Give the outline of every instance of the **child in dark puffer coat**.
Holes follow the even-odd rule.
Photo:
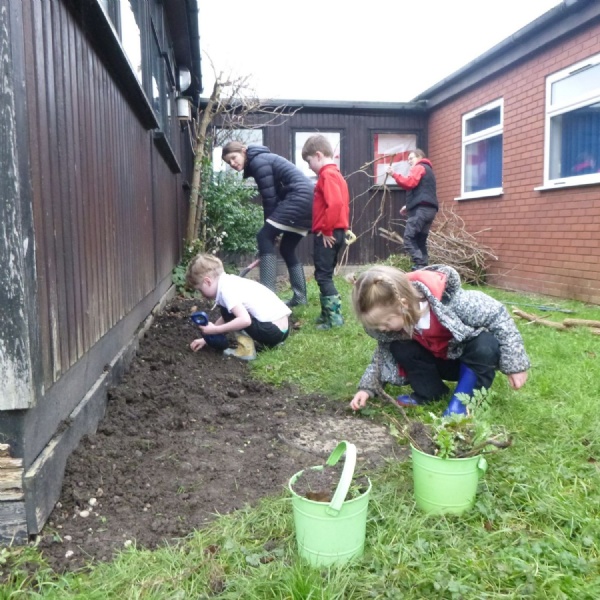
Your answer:
[[[506,374],[512,389],[519,389],[525,384],[530,363],[520,333],[505,307],[499,302],[483,292],[462,290],[459,274],[451,266],[435,265],[409,274],[388,266],[373,267],[360,275],[354,285],[353,302],[355,312],[368,333],[379,342],[374,355],[359,384],[359,390],[351,401],[351,408],[357,410],[365,406],[369,397],[376,395],[379,388],[387,383],[402,385],[410,384],[414,392],[396,399],[401,406],[413,406],[439,399],[449,391],[444,381],[459,381],[456,390],[471,395],[475,389],[491,387],[497,369]],[[454,394],[444,414],[467,413],[465,405]]]
[[[275,291],[277,262],[275,240],[281,235],[279,250],[288,270],[293,296],[286,304],[290,307],[307,303],[306,285],[303,265],[299,261],[296,255],[296,247],[311,228],[314,186],[313,182],[288,160],[270,151],[266,146],[256,145],[245,146],[240,141],[231,141],[222,148],[222,160],[239,173],[243,171],[244,178],[253,177],[256,183],[262,199],[265,222],[257,235],[260,261],[260,282],[271,290]]]

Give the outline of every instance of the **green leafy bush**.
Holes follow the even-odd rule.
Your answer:
[[[173,269],[172,280],[179,294],[188,297],[196,295],[186,288],[186,275],[187,267],[191,259],[200,252],[216,254],[223,252],[230,254],[254,254],[256,250],[256,234],[263,224],[263,208],[251,201],[257,194],[256,189],[241,180],[236,174],[231,172],[213,173],[212,164],[206,160],[202,172],[201,195],[205,209],[203,230],[199,234],[198,239],[185,247],[181,262]]]
[[[204,251],[204,243],[199,239],[183,248],[184,249],[183,256],[181,261],[174,269],[172,273],[172,281],[176,288],[179,295],[186,297],[194,297],[200,293],[188,289],[186,283],[186,275],[188,265],[192,258]]]
[[[205,207],[205,234],[204,245],[205,251],[215,253],[219,251],[243,254],[256,252],[256,234],[263,224],[263,214],[262,207],[251,201],[257,194],[257,189],[240,180],[236,174],[231,172],[213,173],[211,164],[207,163],[203,170],[201,192]]]

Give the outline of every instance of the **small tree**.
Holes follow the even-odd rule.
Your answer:
[[[217,120],[221,130],[232,131],[237,129],[260,128],[280,125],[296,111],[286,111],[284,105],[274,107],[265,101],[259,100],[251,88],[249,76],[227,77],[222,73],[217,74],[213,67],[215,81],[211,94],[202,110],[199,109],[199,118],[194,126],[193,141],[195,158],[190,195],[190,207],[186,231],[186,242],[189,246],[198,238],[202,221],[205,215],[205,207],[201,183],[203,166],[210,155],[212,142],[211,135],[212,126]]]

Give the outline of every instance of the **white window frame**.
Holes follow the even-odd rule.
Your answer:
[[[597,54],[546,77],[546,106],[545,129],[544,160],[544,185],[538,189],[565,187],[600,183],[600,173],[567,176],[551,179],[550,174],[550,154],[552,139],[551,124],[552,118],[593,104],[600,103],[600,78],[597,87],[584,91],[578,96],[571,97],[567,102],[552,104],[552,86],[561,80],[565,80],[589,68],[600,64],[600,54]]]
[[[503,190],[502,186],[473,191],[465,192],[466,182],[465,178],[466,154],[466,148],[471,144],[500,135],[504,137],[504,98],[500,98],[469,112],[463,115],[462,120],[462,137],[461,160],[461,195],[457,200],[498,196],[502,194]],[[500,107],[500,123],[496,125],[470,135],[466,134],[468,122],[475,117]],[[504,162],[502,157],[502,176],[504,176]],[[503,140],[503,149],[504,147],[504,139]]]

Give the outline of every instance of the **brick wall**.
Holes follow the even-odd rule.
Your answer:
[[[465,222],[470,233],[481,232],[477,237],[481,243],[491,247],[500,259],[492,266],[490,283],[504,288],[576,299],[600,305],[600,184],[553,190],[534,191],[543,184],[546,76],[600,52],[600,24],[591,29],[553,47],[467,92],[431,113],[429,128],[429,156],[433,163],[438,183],[438,195],[445,208],[454,210]],[[461,193],[461,124],[462,115],[499,98],[504,98],[504,121],[503,196],[454,202]]]

